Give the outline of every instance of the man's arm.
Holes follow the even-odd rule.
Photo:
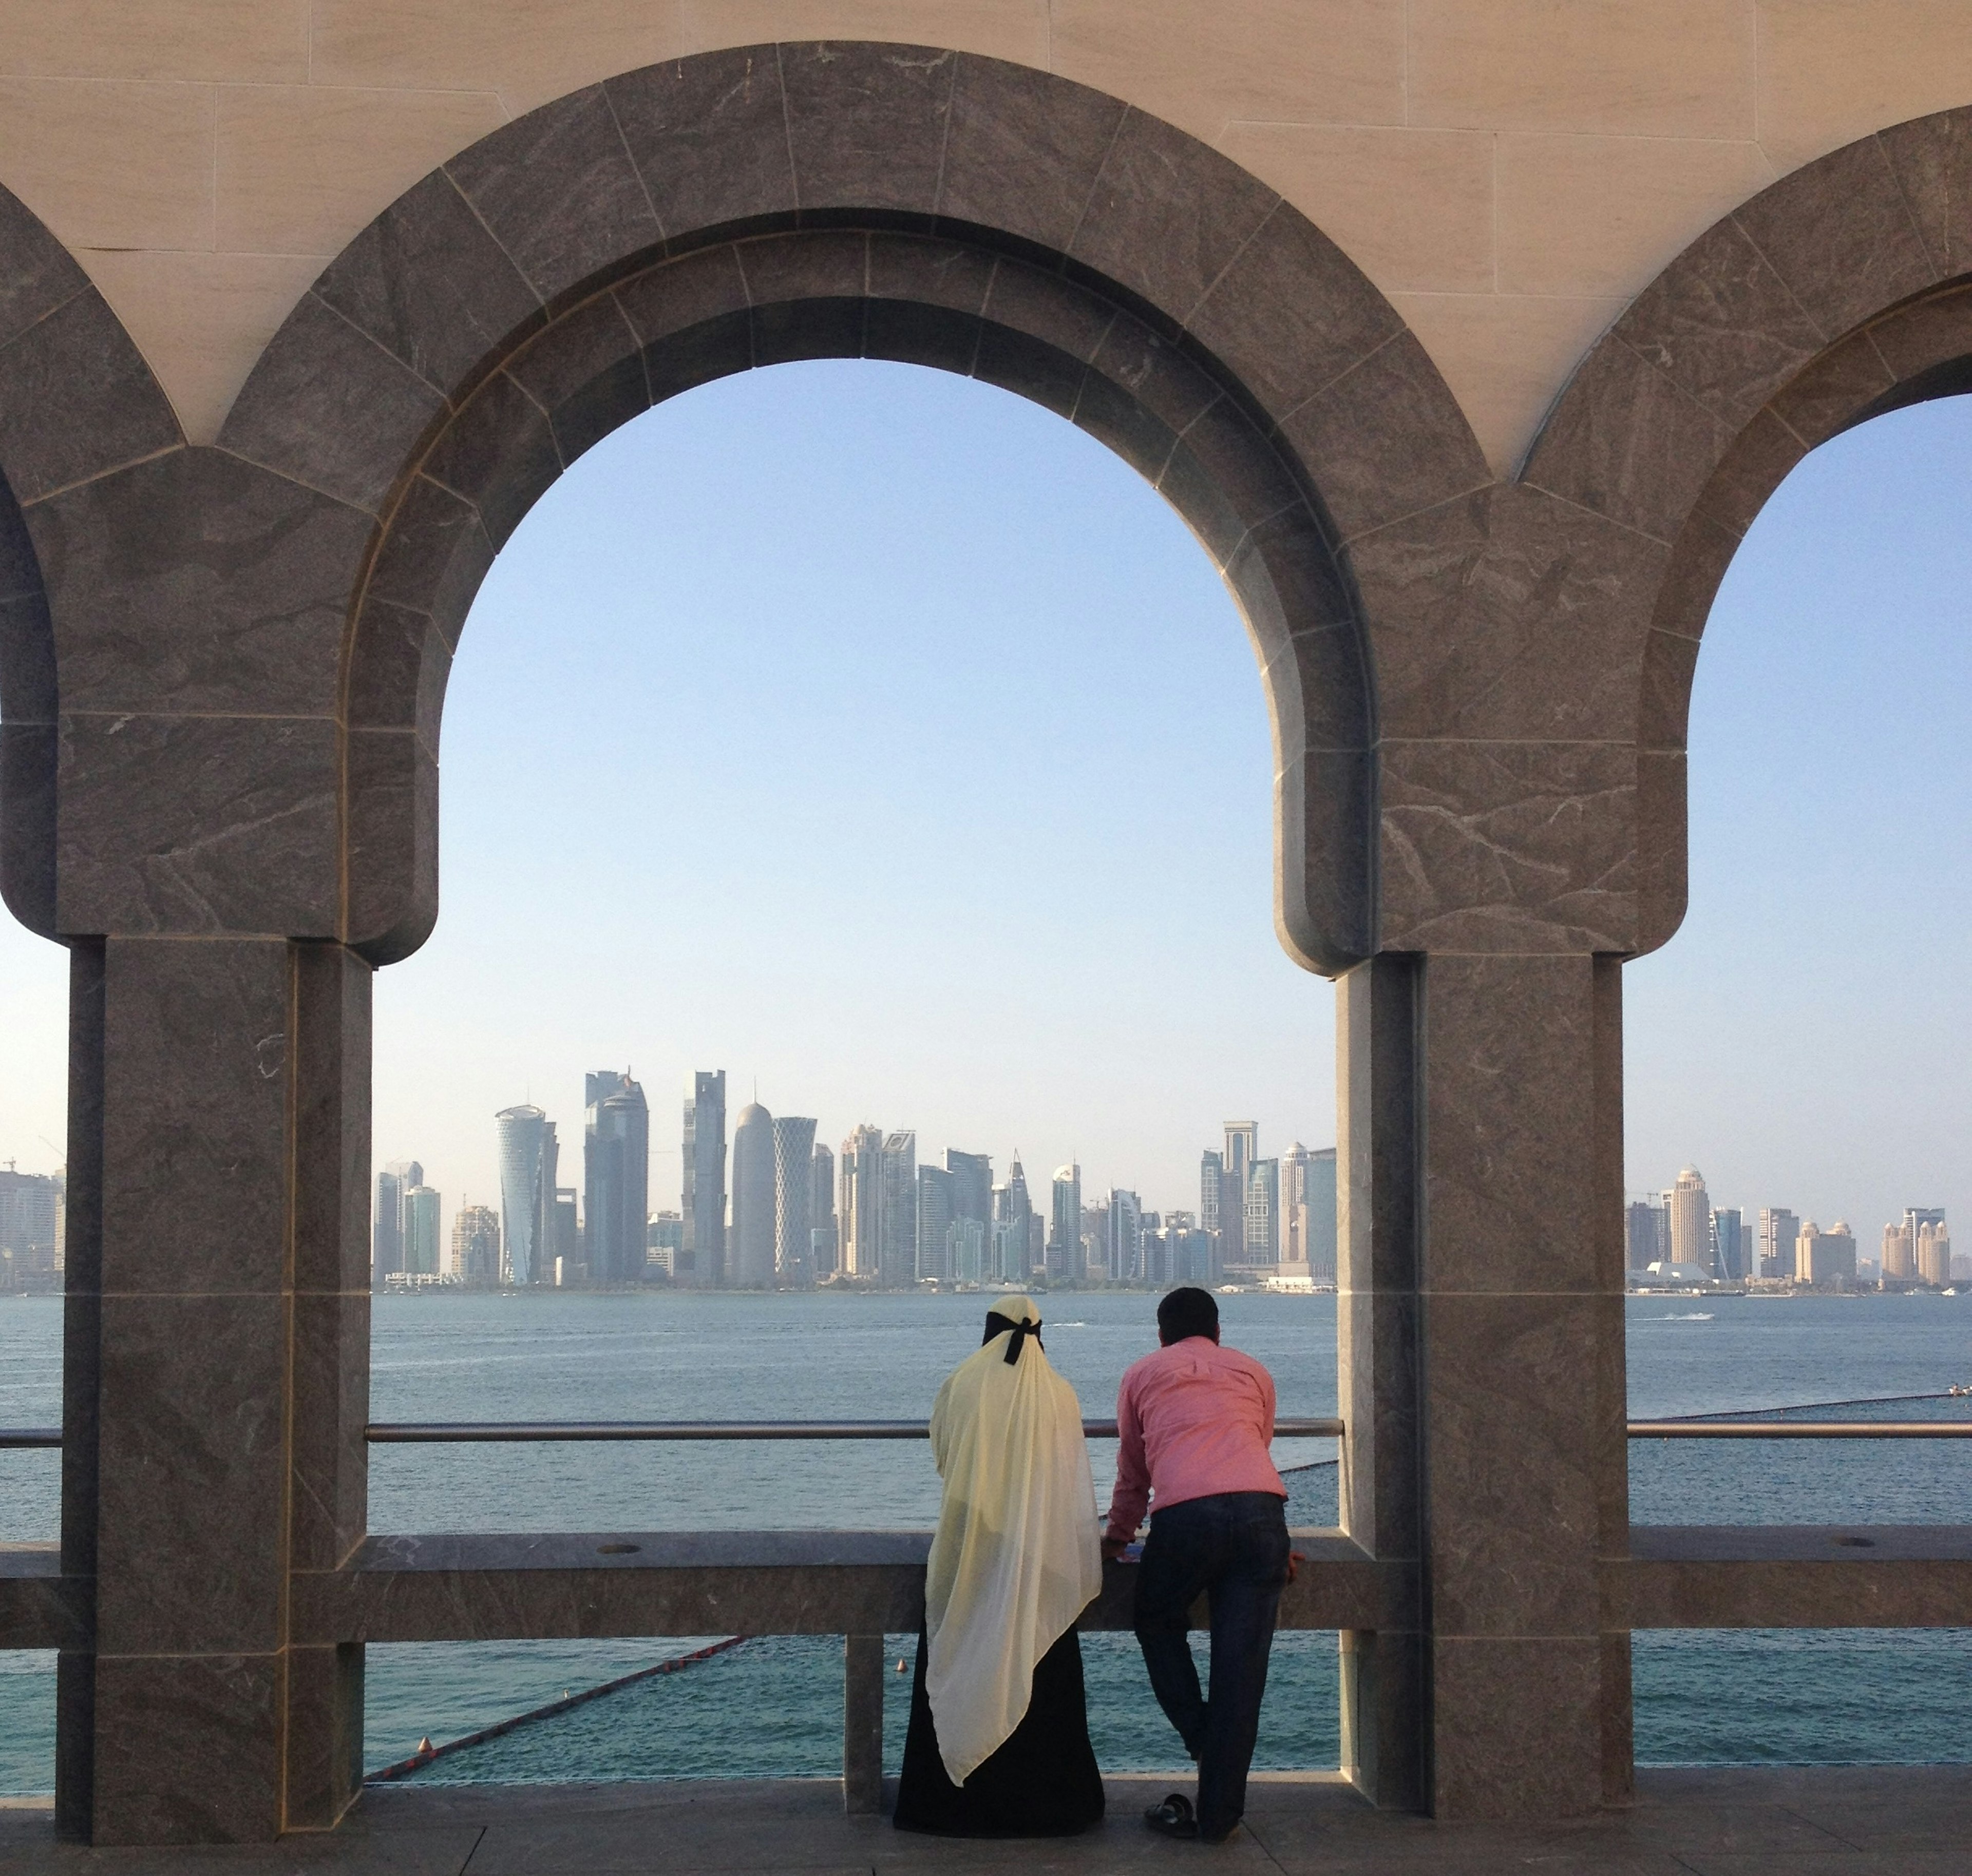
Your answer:
[[[1119,1444],[1117,1476],[1108,1514],[1104,1544],[1105,1555],[1116,1555],[1134,1537],[1150,1500],[1150,1476],[1137,1403],[1127,1376],[1117,1399]]]

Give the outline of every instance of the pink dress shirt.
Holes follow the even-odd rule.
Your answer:
[[[1107,1535],[1124,1542],[1133,1538],[1153,1493],[1157,1509],[1223,1493],[1261,1492],[1286,1497],[1286,1490],[1268,1455],[1275,1418],[1275,1388],[1266,1368],[1250,1356],[1200,1336],[1158,1349],[1132,1365],[1121,1380],[1118,1402],[1120,1447],[1117,1478],[1108,1519]]]

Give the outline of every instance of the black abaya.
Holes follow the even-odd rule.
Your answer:
[[[927,1638],[921,1625],[908,1730],[893,1823],[900,1829],[953,1836],[988,1838],[1063,1836],[1081,1833],[1101,1820],[1105,1806],[1101,1776],[1089,1737],[1081,1656],[1076,1633],[1066,1631],[1036,1666],[1029,1708],[1015,1731],[959,1787],[952,1785],[941,1759],[926,1685]]]

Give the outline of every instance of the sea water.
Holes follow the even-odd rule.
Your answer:
[[[941,1376],[978,1344],[986,1298],[963,1296],[547,1294],[378,1297],[375,1308],[372,1416],[379,1420],[923,1418]],[[371,1449],[371,1529],[380,1532],[925,1527],[935,1518],[938,1486],[926,1449],[909,1443],[386,1447]],[[1634,1647],[1637,1758],[1645,1763],[1938,1762],[1972,1756],[1972,1636],[1957,1631],[1639,1633]],[[768,1637],[439,1760],[420,1778],[465,1781],[832,1773],[841,1769],[841,1641],[831,1638]],[[1770,1409],[1863,1397],[1931,1395],[1972,1380],[1972,1299],[1921,1297],[1631,1300],[1628,1306],[1631,1405],[1638,1417]],[[1972,1450],[1956,1443],[1650,1443],[1631,1449],[1632,1515],[1636,1522],[1972,1522]],[[555,1698],[719,1639],[694,1636],[606,1642],[388,1645],[367,1650],[366,1761],[373,1769]],[[1253,1295],[1223,1298],[1227,1339],[1265,1360],[1276,1376],[1283,1415],[1336,1411],[1334,1298]],[[1095,1418],[1109,1414],[1122,1369],[1154,1344],[1153,1298],[1105,1292],[1043,1297],[1047,1349]],[[1257,1764],[1333,1767],[1337,1758],[1336,1643],[1332,1635],[1283,1633],[1277,1640]],[[1169,1769],[1182,1755],[1151,1698],[1131,1637],[1084,1638],[1092,1734],[1109,1770]],[[59,1416],[60,1303],[55,1298],[0,1298],[0,1424],[50,1424]],[[0,1793],[46,1792],[52,1780],[53,1659],[0,1653]],[[57,1528],[57,1455],[0,1453],[0,1541],[52,1538]],[[1334,1519],[1333,1442],[1280,1442],[1297,1524]],[[892,1637],[887,1737],[893,1763],[900,1753],[912,1638]],[[1972,1415],[1969,1398],[1853,1410],[1902,1418]],[[1091,1453],[1105,1497],[1115,1448],[1098,1442]]]

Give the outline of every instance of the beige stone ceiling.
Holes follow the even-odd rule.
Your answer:
[[[145,350],[195,439],[210,439],[260,347],[318,269],[401,189],[501,121],[591,80],[667,57],[775,38],[863,38],[935,43],[1045,67],[1127,99],[1210,142],[1282,192],[1344,246],[1399,308],[1443,369],[1497,467],[1510,468],[1588,343],[1683,244],[1736,203],[1794,166],[1887,123],[1972,100],[1972,0],[0,0],[0,177],[73,249]]]

